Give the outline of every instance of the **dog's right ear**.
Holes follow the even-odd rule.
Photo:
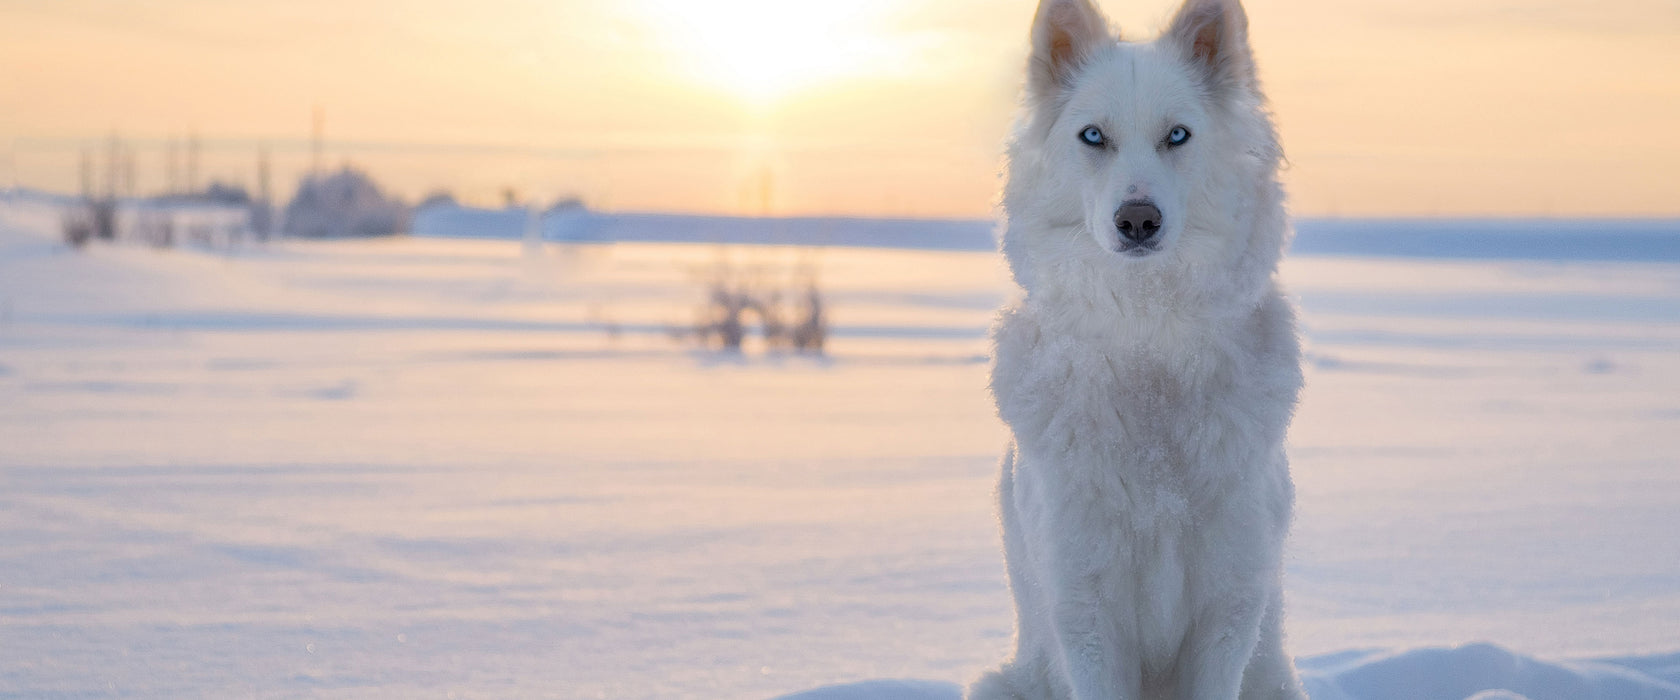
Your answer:
[[[1041,99],[1051,98],[1069,87],[1080,65],[1092,50],[1111,39],[1106,19],[1088,0],[1040,0],[1032,30],[1032,50],[1028,80],[1029,92]]]
[[[1252,90],[1256,82],[1254,61],[1247,34],[1247,17],[1239,0],[1186,0],[1165,34],[1182,49],[1186,58],[1203,71],[1210,87],[1215,89],[1246,88]]]

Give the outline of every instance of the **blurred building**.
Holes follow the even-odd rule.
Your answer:
[[[316,238],[335,237],[359,237],[389,235],[405,231],[408,227],[410,211],[400,200],[387,197],[370,177],[361,171],[346,167],[338,172],[305,177],[284,213],[284,233],[289,236]]]

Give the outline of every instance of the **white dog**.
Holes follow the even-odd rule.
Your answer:
[[[1032,31],[1027,113],[1011,145],[1002,248],[1024,296],[1002,311],[994,332],[993,394],[1013,434],[999,486],[1007,564],[1018,615],[1017,655],[971,687],[970,698],[1101,700],[1303,698],[1281,631],[1281,553],[1291,517],[1293,494],[1283,443],[1301,382],[1294,315],[1273,278],[1288,230],[1277,172],[1281,152],[1257,82],[1244,13],[1237,0],[1187,0],[1163,36],[1149,43],[1120,42],[1088,0],[1042,0]]]

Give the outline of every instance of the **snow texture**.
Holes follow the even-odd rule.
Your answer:
[[[1298,660],[1305,686],[1311,700],[1665,700],[1680,698],[1680,667],[1674,666],[1675,656],[1551,664],[1489,644],[1473,644],[1452,648],[1430,648],[1399,652],[1342,652]],[[962,691],[956,684],[912,681],[872,681],[834,686],[784,696],[777,700],[958,700]]]
[[[0,677],[0,697],[339,697],[775,698],[822,688],[834,697],[947,697],[1007,653],[1012,624],[992,496],[1003,432],[986,393],[986,328],[1007,291],[1007,275],[993,252],[628,243],[558,246],[527,256],[517,241],[428,238],[284,242],[227,253],[95,245],[78,255],[60,244],[53,199],[0,192]],[[1344,254],[1287,258],[1281,277],[1302,306],[1308,381],[1289,441],[1299,509],[1286,558],[1287,634],[1313,698],[1468,698],[1493,688],[1542,697],[1673,698],[1680,677],[1680,470],[1680,265],[1665,261],[1422,258]],[[699,354],[671,341],[664,329],[688,321],[701,292],[694,276],[723,257],[766,273],[816,266],[836,329],[827,359]]]
[[[1330,655],[1300,661],[1308,691],[1313,700],[1485,700],[1520,698],[1531,700],[1618,700],[1638,698],[1665,699],[1680,698],[1680,685],[1675,685],[1673,672],[1667,680],[1612,661],[1561,663],[1550,663],[1519,655],[1491,644],[1474,644],[1451,648],[1428,648],[1399,653],[1372,652]]]

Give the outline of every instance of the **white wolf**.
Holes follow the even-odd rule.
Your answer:
[[[1187,0],[1163,35],[1150,43],[1121,42],[1087,0],[1041,0],[1033,27],[1026,114],[1011,145],[1002,248],[1024,296],[1002,311],[996,327],[992,392],[1014,439],[1003,460],[999,490],[1007,564],[1018,615],[1016,656],[973,684],[971,699],[1083,700],[1303,698],[1281,631],[1281,556],[1294,502],[1283,442],[1301,382],[1294,315],[1273,278],[1288,229],[1276,172],[1282,155],[1257,82],[1244,12],[1236,0]]]

